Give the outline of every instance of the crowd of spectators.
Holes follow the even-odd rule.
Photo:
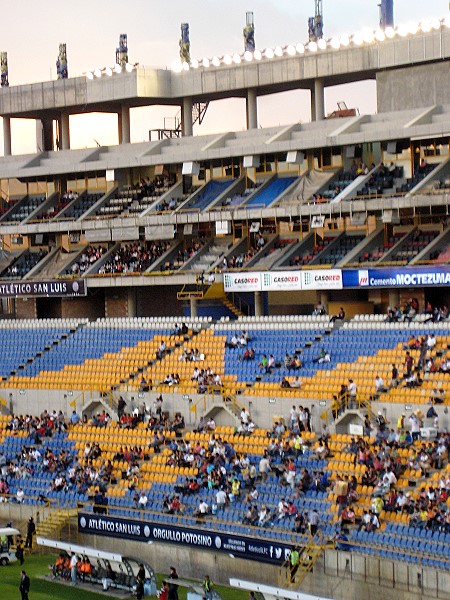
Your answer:
[[[145,271],[170,248],[170,241],[153,241],[142,245],[138,243],[127,244],[119,248],[114,254],[99,270],[99,274],[114,274],[141,273]]]
[[[70,269],[66,271],[66,274],[71,275],[82,275],[96,262],[105,254],[106,250],[103,246],[98,246],[88,245],[83,251],[78,259],[72,263]]]

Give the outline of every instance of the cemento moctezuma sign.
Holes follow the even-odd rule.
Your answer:
[[[12,281],[0,282],[0,298],[11,297],[62,297],[85,296],[87,292],[86,283],[84,280],[56,280],[34,281]]]
[[[216,552],[223,552],[231,554],[235,557],[274,564],[282,564],[289,558],[291,546],[275,540],[260,540],[255,538],[208,530],[203,528],[193,529],[171,525],[160,522],[134,520],[91,513],[78,513],[78,529],[80,534],[100,535],[147,543],[152,542],[161,542]]]

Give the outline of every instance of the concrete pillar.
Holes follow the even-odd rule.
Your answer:
[[[60,150],[70,150],[70,135],[69,116],[69,112],[62,112],[60,122]]]
[[[11,118],[3,116],[3,124],[4,152],[4,156],[9,156],[12,154],[11,135]]]
[[[47,119],[43,120],[36,120],[36,143],[37,151],[52,151],[54,148],[53,123],[53,119]]]
[[[192,136],[193,134],[192,106],[192,97],[183,97],[182,114],[182,132],[183,136]]]
[[[191,318],[199,316],[198,315],[198,302],[197,298],[190,297],[190,314]]]
[[[256,291],[255,294],[254,301],[255,299],[254,305],[255,303],[255,316],[263,316],[264,312],[263,307],[263,303],[262,292],[260,291]]]
[[[328,306],[329,294],[325,291],[321,291],[320,296],[319,298],[320,302],[327,312],[328,312]]]
[[[121,114],[119,120],[120,128],[121,132],[121,136],[119,136],[119,143],[124,144],[130,143],[131,138],[130,133],[130,109],[128,106],[122,105],[121,110]]]
[[[118,114],[118,141],[119,145],[122,144],[122,115],[120,111]]]
[[[247,93],[246,104],[247,126],[247,130],[254,129],[258,129],[257,99],[257,95],[255,89],[248,89]]]
[[[135,317],[137,316],[136,295],[136,288],[134,287],[130,287],[132,288],[128,288],[128,307],[127,316],[130,317]]]
[[[320,120],[324,120],[325,116],[325,110],[324,87],[324,83],[323,79],[316,79],[314,83],[314,120],[318,121]]]
[[[389,290],[389,306],[392,308],[396,307],[395,306],[399,307],[400,305],[400,295],[399,290],[395,289],[391,289],[393,290]]]

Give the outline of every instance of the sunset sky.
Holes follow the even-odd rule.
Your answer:
[[[95,67],[113,66],[120,33],[128,33],[129,62],[161,68],[169,67],[178,57],[178,44],[181,22],[190,23],[191,56],[197,58],[243,51],[242,30],[245,24],[245,11],[254,11],[256,47],[262,50],[266,47],[307,41],[307,19],[314,14],[314,0],[249,0],[247,4],[237,0],[197,0],[190,2],[175,0],[130,0],[126,3],[116,0],[81,0],[67,4],[50,0],[38,3],[27,0],[17,0],[3,5],[0,50],[8,52],[10,86],[56,79],[56,61],[59,43],[67,43],[69,76],[78,76]],[[350,34],[368,27],[376,29],[379,23],[378,0],[324,0],[324,35],[328,38],[338,34]],[[261,98],[258,104],[258,120],[261,127],[310,120],[309,93],[300,91]],[[71,147],[76,148],[117,143],[117,118],[110,115],[85,115],[71,117]],[[243,100],[232,99],[212,103],[201,127],[194,130],[195,135],[227,130],[242,130],[245,126],[245,105]],[[326,113],[335,110],[337,101],[344,100],[349,107],[358,107],[361,113],[374,112],[376,108],[375,87],[374,81],[348,85],[326,90]],[[395,0],[395,24],[415,22],[431,17],[443,17],[449,14],[449,0]],[[148,129],[162,127],[164,117],[173,117],[178,110],[170,107],[150,107],[131,111],[131,137],[134,142],[148,140]],[[35,121],[14,120],[12,126],[13,154],[35,152]],[[0,154],[3,148],[2,131],[0,127]]]

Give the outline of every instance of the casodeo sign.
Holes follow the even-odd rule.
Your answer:
[[[277,271],[275,272],[266,272],[262,273],[262,290],[265,291],[290,290],[301,290],[301,274],[297,271]]]
[[[243,273],[224,273],[223,279],[225,292],[236,292],[243,291],[241,292],[261,291],[262,283],[262,277],[260,272],[245,272]]]

